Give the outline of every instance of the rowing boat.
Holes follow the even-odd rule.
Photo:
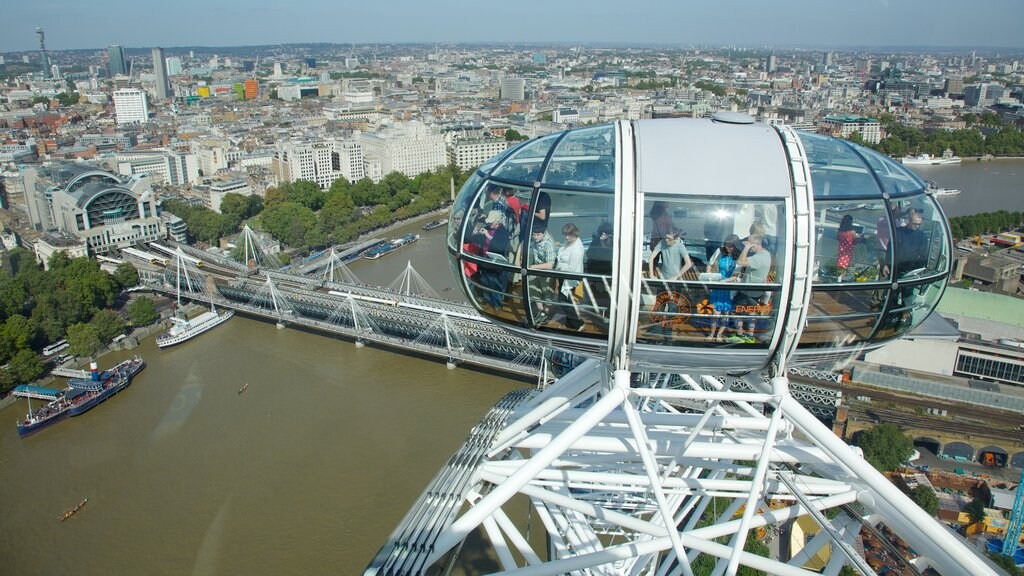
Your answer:
[[[79,504],[72,508],[64,512],[64,513],[60,519],[61,521],[65,521],[74,515],[84,507],[88,501],[88,498],[84,498]]]

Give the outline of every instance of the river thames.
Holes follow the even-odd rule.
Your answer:
[[[13,424],[28,408],[24,399],[0,411],[8,429],[0,431],[0,493],[3,499],[0,535],[6,546],[0,560],[2,574],[352,574],[361,572],[426,485],[486,411],[508,391],[532,384],[461,368],[448,371],[442,362],[410,357],[345,341],[237,316],[227,324],[182,345],[161,352],[149,336],[136,351],[148,364],[128,389],[92,411],[20,440]],[[964,192],[940,201],[950,216],[1001,209],[1024,210],[1024,160],[1003,160],[915,170],[923,177]],[[461,299],[445,257],[443,228],[424,233],[418,242],[380,260],[355,262],[350,269],[366,283],[388,286],[410,261],[442,298]],[[65,523],[58,517],[85,497],[90,500],[83,510]],[[109,367],[129,354],[125,352],[102,357],[100,367]],[[388,237],[420,231],[416,223],[382,235]]]

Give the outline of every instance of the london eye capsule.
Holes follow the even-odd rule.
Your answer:
[[[477,168],[460,191],[449,222],[448,248],[453,269],[470,301],[487,317],[535,343],[602,357],[631,370],[758,370],[770,364],[816,363],[848,356],[894,339],[921,323],[935,307],[945,287],[952,255],[948,224],[925,182],[890,158],[845,140],[755,122],[747,115],[724,113],[709,119],[669,119],[626,121],[565,131],[522,142]]]

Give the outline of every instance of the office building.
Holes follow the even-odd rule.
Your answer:
[[[525,100],[525,80],[521,78],[505,78],[501,80],[500,89],[500,100],[519,101]]]
[[[168,57],[165,61],[167,73],[170,76],[174,76],[181,75],[183,70],[181,60],[179,57]]]
[[[245,80],[243,84],[244,88],[244,99],[249,100],[256,99],[259,94],[259,81],[255,79],[248,79],[250,80]]]
[[[145,93],[141,90],[134,88],[123,88],[113,92],[113,97],[115,108],[116,121],[118,126],[133,124],[147,123],[149,121],[148,112],[148,106]]]
[[[507,148],[508,142],[503,138],[456,138],[449,146],[449,160],[463,170],[469,170],[477,167],[487,160],[495,156]]]
[[[199,181],[199,164],[197,155],[177,151],[165,150],[122,153],[115,155],[119,174],[126,176],[149,174],[153,183],[164,183],[174,186],[182,186],[188,184],[194,184]]]
[[[109,62],[108,67],[110,77],[127,74],[128,72],[127,62],[125,56],[124,49],[119,45],[112,45],[108,47],[108,58]]]
[[[331,185],[341,174],[334,161],[333,142],[328,140],[278,142],[271,168],[279,183],[304,180],[316,183],[323,190],[329,189]]]
[[[447,164],[447,149],[443,135],[432,132],[420,122],[412,121],[400,127],[383,130],[376,133],[362,133],[358,137],[367,161],[379,160],[382,174],[386,175],[392,172],[399,172],[411,178],[423,173],[434,170]]]
[[[166,100],[170,95],[170,88],[168,80],[168,74],[163,49],[157,47],[152,49],[152,58],[155,76],[155,95],[158,100]]]

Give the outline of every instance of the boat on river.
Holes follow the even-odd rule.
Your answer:
[[[60,519],[62,521],[66,521],[82,509],[88,502],[88,498],[84,498],[79,504],[72,508],[65,511]]]
[[[926,192],[930,193],[936,196],[947,196],[958,195],[962,192],[958,189],[940,187],[935,182],[927,181],[928,186]]]
[[[34,411],[30,409],[29,413],[17,423],[19,437],[26,437],[65,419],[70,416],[77,416],[82,414],[128,386],[133,376],[143,369],[145,364],[141,357],[136,356],[118,364],[109,370],[94,373],[92,378],[68,379],[68,387],[63,390],[57,398]]]
[[[420,236],[417,234],[407,234],[400,238],[394,239],[374,249],[367,251],[364,257],[368,259],[374,260],[391,253],[406,245],[413,243],[419,240]]]
[[[436,220],[429,222],[421,227],[425,230],[430,230],[438,228],[447,224],[449,219],[439,219],[441,220]]]
[[[933,156],[929,154],[921,154],[914,156],[903,156],[900,161],[903,165],[910,166],[935,165],[944,165],[959,164],[963,161],[960,157],[953,155],[949,151],[941,156]]]
[[[69,411],[69,415],[73,417],[84,413],[130,385],[132,378],[145,367],[145,363],[140,356],[135,356],[120,363],[108,370],[98,373],[94,372],[95,376],[89,379],[68,379],[69,394],[74,394],[74,404]]]
[[[190,339],[223,323],[230,319],[234,315],[234,310],[226,310],[219,312],[212,309],[191,319],[185,319],[174,317],[170,318],[172,325],[169,331],[157,337],[156,342],[159,348],[163,348],[175,345]]]

